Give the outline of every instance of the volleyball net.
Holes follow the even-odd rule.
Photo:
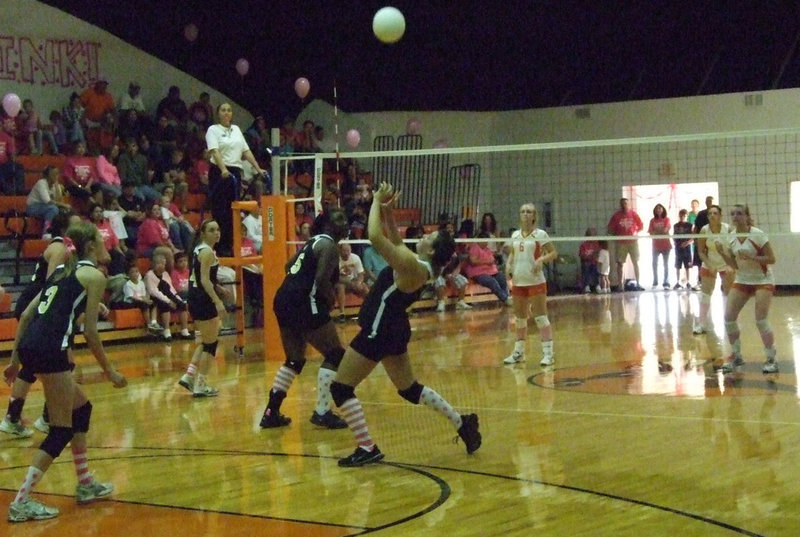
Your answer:
[[[295,195],[295,202],[307,202],[316,213],[331,204],[354,207],[363,185],[374,185],[386,180],[403,192],[398,210],[400,226],[421,225],[431,230],[444,220],[453,221],[457,230],[468,219],[477,233],[483,213],[493,213],[499,223],[498,236],[508,236],[511,228],[518,227],[518,209],[522,203],[533,202],[538,210],[538,227],[547,230],[565,261],[572,262],[588,228],[596,229],[599,237],[613,243],[621,238],[606,234],[607,223],[624,196],[642,220],[645,230],[640,237],[640,266],[648,268],[652,243],[646,232],[655,204],[663,204],[672,225],[679,220],[680,209],[692,210],[692,200],[698,200],[701,210],[708,195],[723,208],[724,221],[732,204],[748,204],[756,226],[768,232],[771,242],[784,246],[775,269],[780,283],[796,284],[793,267],[798,263],[793,232],[800,228],[800,129],[769,130],[477,147],[451,148],[424,147],[430,143],[420,135],[380,136],[373,139],[373,151],[341,153],[339,171],[329,164],[338,157],[332,153],[278,157],[274,170],[281,170],[272,182],[284,195]],[[356,176],[347,179],[349,164],[355,165]]]

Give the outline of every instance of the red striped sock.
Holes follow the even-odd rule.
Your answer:
[[[75,467],[78,483],[81,485],[86,485],[92,482],[92,477],[89,472],[87,451],[85,449],[79,450],[73,446],[72,448],[73,460]]]
[[[287,393],[296,375],[295,371],[283,365],[279,369],[273,382],[272,390],[281,391]]]
[[[353,434],[359,447],[371,452],[375,445],[369,434],[363,410],[360,401],[355,397],[343,403],[340,408],[343,413],[343,417]]]
[[[185,374],[193,379],[197,372],[197,365],[193,363],[190,362],[188,366]]]

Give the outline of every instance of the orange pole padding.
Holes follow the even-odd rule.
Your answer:
[[[263,294],[264,300],[264,351],[266,360],[272,360],[281,361],[285,360],[278,324],[272,306],[277,291],[283,280],[285,273],[285,266],[289,259],[289,249],[287,243],[294,234],[295,229],[293,204],[289,202],[294,196],[270,195],[261,197],[262,231]]]

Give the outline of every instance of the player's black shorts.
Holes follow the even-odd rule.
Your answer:
[[[280,327],[297,330],[303,332],[320,328],[331,320],[329,308],[315,299],[312,306],[312,298],[307,295],[304,296],[296,293],[286,293],[279,290],[273,301],[273,309]]]
[[[406,353],[411,336],[410,322],[406,319],[391,323],[387,323],[388,327],[380,330],[373,336],[371,328],[362,327],[360,331],[351,342],[350,346],[356,351],[368,359],[378,362],[386,356],[402,355]]]
[[[32,378],[34,383],[36,379],[35,374],[50,373],[56,373],[70,371],[75,367],[69,362],[67,350],[45,351],[38,349],[30,349],[20,348],[19,351],[20,362],[22,366],[21,374],[24,370],[27,378],[19,377],[27,381]]]
[[[200,321],[210,320],[219,316],[217,310],[211,299],[206,292],[195,287],[190,287],[188,299],[188,308],[193,320]]]

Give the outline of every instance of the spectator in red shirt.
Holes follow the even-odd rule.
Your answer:
[[[62,167],[62,175],[64,179],[66,189],[70,195],[82,200],[88,200],[91,196],[92,186],[96,180],[97,171],[95,158],[86,156],[86,142],[78,142],[75,146],[73,154],[66,159]]]
[[[639,251],[636,236],[643,228],[642,220],[636,212],[629,207],[629,199],[621,198],[619,203],[620,209],[613,214],[608,224],[608,234],[627,238],[616,241],[616,256],[618,281],[621,289],[624,289],[623,272],[623,266],[629,254],[633,265],[637,291],[645,290],[639,283],[639,269],[638,265]]]

